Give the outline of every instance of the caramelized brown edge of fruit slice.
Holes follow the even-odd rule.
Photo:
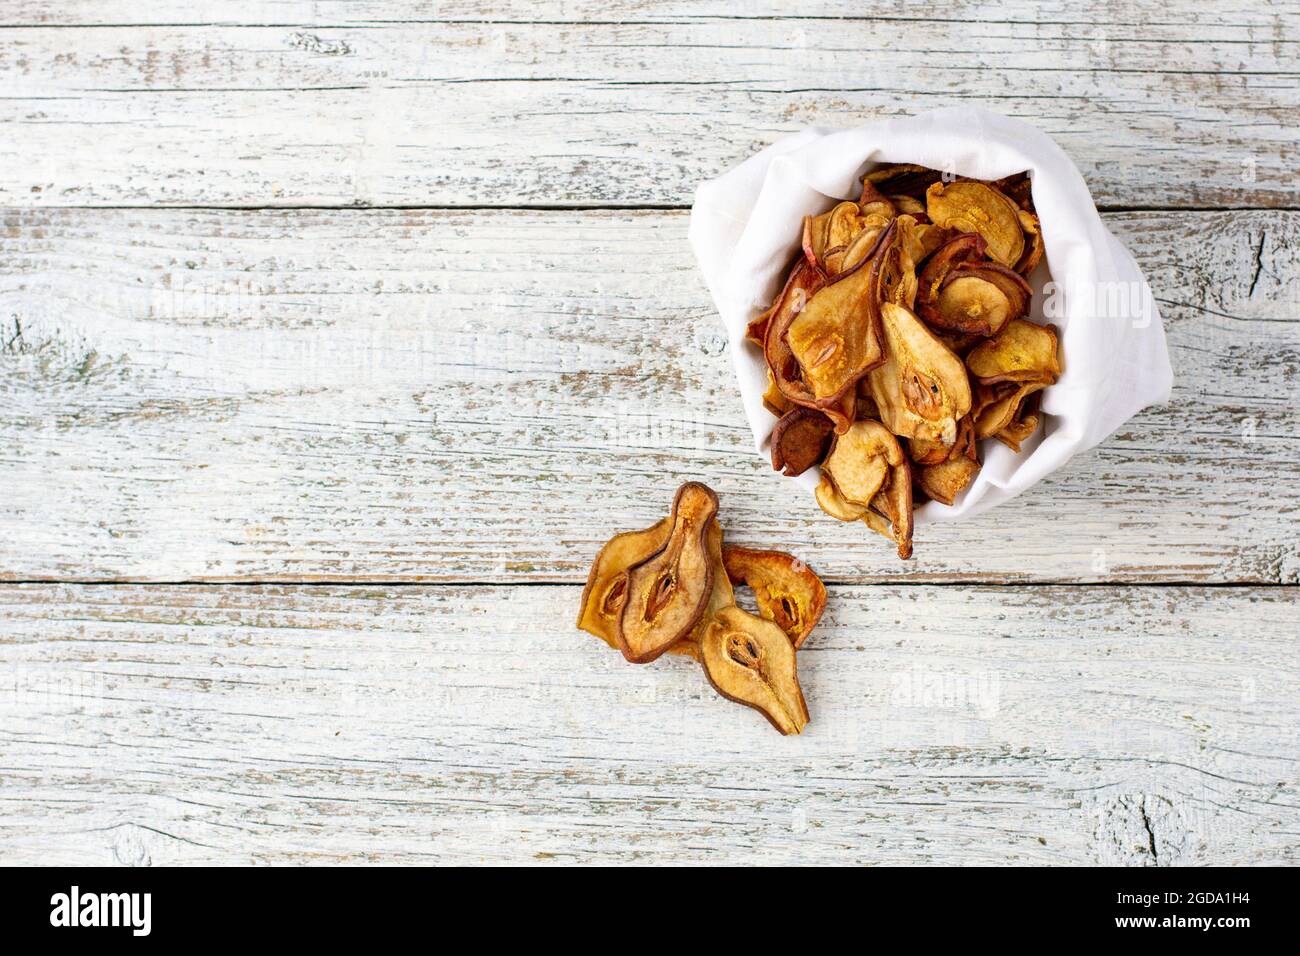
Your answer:
[[[693,523],[696,527],[690,530],[698,540],[686,539],[681,548],[697,546],[707,558],[709,554],[708,536],[710,525],[718,511],[718,499],[713,490],[698,482],[686,482],[677,490],[670,515],[671,530],[662,547],[643,561],[628,568],[627,592],[616,633],[619,650],[632,663],[649,663],[692,632],[707,608],[712,595],[714,570],[712,560],[705,560],[700,596],[689,609],[682,623],[651,641],[644,648],[633,648],[627,636],[626,621],[631,608],[642,606],[649,610],[649,601],[634,600],[638,582],[634,580],[638,572],[668,555],[683,522]],[[698,511],[688,514],[683,511],[690,505],[687,496],[698,497]]]
[[[721,610],[703,636],[701,649],[703,669],[710,684],[721,697],[754,709],[763,714],[782,735],[800,734],[810,719],[801,686],[798,680],[796,651],[786,635],[777,625],[735,606]],[[775,691],[771,682],[763,681],[780,707],[781,713],[775,716],[756,701],[747,700],[722,686],[718,681],[725,679],[722,674],[716,675],[710,667],[711,642],[726,640],[730,634],[741,634],[755,643],[759,656],[774,653],[782,655],[784,664],[788,664],[793,693],[787,702],[786,695]],[[746,665],[732,657],[731,661],[736,666],[749,670]],[[722,655],[729,655],[728,648],[718,648]]]
[[[761,616],[776,623],[788,636],[796,649],[802,646],[824,612],[827,594],[824,584],[812,569],[793,555],[781,551],[752,549],[736,546],[724,546],[722,554],[726,573],[732,585],[746,585],[753,593]],[[792,614],[786,602],[792,603],[799,614]]]
[[[789,477],[795,477],[822,460],[832,439],[834,424],[821,412],[801,407],[795,407],[784,415],[777,423],[770,436],[771,467]]]

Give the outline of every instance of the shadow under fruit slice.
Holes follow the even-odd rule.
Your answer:
[[[951,443],[955,440],[957,421],[969,412],[971,403],[970,383],[962,360],[954,353],[908,309],[886,301],[881,307],[886,346],[886,362],[869,373],[871,391],[884,425],[896,436]]]
[[[733,606],[722,609],[716,615],[701,639],[701,658],[708,680],[722,696],[757,709],[783,734],[799,734],[808,723],[809,716],[797,675],[795,648],[779,626]]]
[[[780,626],[796,649],[801,646],[820,618],[826,604],[826,589],[813,570],[789,553],[769,550],[756,550],[728,545],[722,552],[726,575],[732,585],[746,585],[753,593],[761,616]]]
[[[691,632],[705,612],[713,590],[714,570],[707,539],[710,524],[717,512],[718,499],[712,490],[697,482],[688,482],[678,490],[670,517],[671,529],[665,542],[657,552],[628,570],[625,598],[616,633],[618,645],[625,658],[635,663],[650,662]]]

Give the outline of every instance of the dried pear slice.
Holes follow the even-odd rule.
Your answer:
[[[762,397],[762,401],[765,408],[779,419],[795,407],[781,392],[776,383],[770,368],[767,369],[768,386]]]
[[[905,214],[916,216],[920,215],[928,217],[924,203],[920,199],[904,194],[892,194],[887,197],[897,210],[900,215]]]
[[[786,635],[777,625],[733,606],[720,610],[704,633],[701,643],[701,655],[704,669],[710,683],[724,697],[757,709],[783,734],[799,734],[808,723],[809,715],[798,680],[795,649]]]
[[[878,168],[866,174],[863,178],[884,193],[892,195],[896,194],[919,198],[924,196],[928,187],[941,179],[942,173],[928,167],[912,164],[893,164]]]
[[[926,466],[919,469],[918,482],[925,493],[932,499],[951,506],[956,498],[974,479],[980,469],[980,464],[964,456],[959,456],[950,460]]]
[[[825,283],[819,271],[801,259],[792,270],[780,295],[768,323],[764,346],[765,359],[780,392],[793,404],[812,405],[814,397],[800,379],[799,365],[786,340],[786,333],[790,325],[806,307],[811,297]]]
[[[649,528],[616,534],[603,546],[592,565],[582,597],[577,627],[600,638],[612,647],[617,648],[616,630],[626,597],[627,569],[656,553],[666,541],[671,530],[671,518],[664,518]]]
[[[896,437],[878,421],[859,420],[844,434],[836,437],[823,464],[823,473],[831,480],[840,496],[850,504],[869,505],[888,480],[891,468],[900,465],[905,459]]]
[[[826,248],[830,249],[847,246],[851,241],[863,228],[863,213],[856,203],[842,202],[831,210],[826,229]]]
[[[994,263],[966,264],[947,273],[937,298],[926,312],[929,325],[945,330],[989,336],[997,333],[1011,320],[1028,315],[1032,290],[1021,274]]]
[[[709,524],[706,540],[713,572],[713,585],[709,600],[704,612],[690,634],[670,647],[668,653],[689,656],[697,660],[701,659],[700,645],[705,631],[716,614],[724,608],[735,604],[735,595],[724,561],[723,531],[720,524],[715,517]]]
[[[852,504],[846,501],[838,492],[829,478],[823,474],[815,491],[815,497],[818,504],[825,513],[841,521],[854,521],[863,518],[869,509],[865,506]]]
[[[1042,392],[1035,392],[1026,398],[1010,422],[995,434],[995,438],[1018,454],[1021,450],[1021,444],[1029,438],[1037,429],[1041,420],[1039,408]]]
[[[792,404],[816,409],[821,405],[803,383],[798,363],[785,340],[785,331],[806,305],[809,297],[824,281],[821,274],[800,259],[792,271],[769,323],[764,349],[768,369],[781,395]],[[819,409],[833,422],[837,431],[846,430],[854,419],[855,396],[847,392],[836,401]]]
[[[718,509],[717,496],[712,490],[697,482],[688,482],[679,489],[673,503],[670,534],[658,552],[628,569],[625,598],[616,633],[619,648],[630,662],[650,662],[691,632],[705,611],[712,593],[714,572],[707,539],[708,528]]]
[[[858,231],[856,221],[860,215],[857,204],[849,201],[843,201],[822,214],[804,219],[801,244],[805,258],[811,266],[819,270],[825,270],[824,256],[827,251],[844,244]]]
[[[1013,422],[1017,417],[1023,401],[1030,395],[1045,388],[1049,383],[1043,380],[1029,382],[1000,384],[991,387],[998,391],[994,400],[983,405],[978,413],[974,417],[975,438],[981,440],[994,436]]]
[[[862,229],[842,251],[837,253],[827,253],[827,266],[833,276],[849,271],[870,257],[881,235],[888,226],[890,220],[874,215],[864,217]]]
[[[761,349],[764,344],[768,323],[778,303],[774,302],[769,308],[753,320],[747,324],[746,333],[746,339],[756,345]]]
[[[1022,229],[1027,237],[1026,249],[1014,267],[1015,271],[1023,276],[1028,276],[1042,260],[1044,253],[1044,243],[1041,231],[1039,219],[1033,213],[1022,209],[1018,214]]]
[[[797,406],[778,421],[771,435],[771,457],[773,469],[780,471],[787,477],[797,476],[822,460],[832,439],[833,427],[831,421],[819,412]]]
[[[884,358],[879,323],[875,321],[876,303],[873,298],[879,294],[879,280],[875,267],[878,253],[849,270],[841,273],[816,292],[802,311],[789,323],[786,340],[818,405],[833,404],[869,370],[882,362]],[[877,239],[877,248],[889,242],[894,230],[893,224]],[[769,329],[769,343],[776,326],[774,322]]]
[[[1008,268],[1016,265],[1024,251],[1025,239],[1019,218],[1019,207],[1003,193],[988,184],[972,181],[960,181],[951,183],[935,183],[928,188],[926,194],[927,213],[935,224],[968,233],[978,233],[986,240],[988,256]]]
[[[872,395],[881,416],[881,421],[894,435],[949,443],[955,439],[957,421],[970,411],[971,399],[969,382],[963,362],[912,313],[902,306],[886,302],[881,307],[886,343],[886,362],[869,373]]]
[[[893,201],[878,190],[874,184],[864,178],[862,193],[857,204],[861,214],[865,216],[878,216],[891,219],[898,214],[898,210]]]
[[[896,542],[900,559],[906,560],[911,558],[913,551],[914,511],[912,474],[908,459],[900,454],[900,462],[891,468],[888,482],[875,497],[868,514],[863,517],[868,526]],[[890,528],[888,532],[882,530],[872,516],[883,518],[889,522]]]
[[[1061,372],[1058,356],[1058,342],[1055,326],[1041,326],[1025,319],[1013,319],[997,335],[973,349],[966,357],[966,364],[973,378],[983,384],[1044,380],[1049,384],[1055,381]]]
[[[918,289],[916,299],[917,313],[926,323],[936,327],[943,318],[934,313],[942,286],[951,272],[966,263],[979,261],[983,257],[986,244],[983,238],[976,233],[962,233],[948,239],[928,258],[918,278]]]
[[[722,553],[726,574],[731,584],[748,586],[754,594],[760,615],[778,625],[786,634],[796,649],[800,648],[824,612],[827,590],[812,569],[793,556],[785,552],[726,546]]]
[[[950,446],[942,442],[919,439],[912,439],[908,441],[909,458],[918,465],[938,464],[947,460],[950,450]]]

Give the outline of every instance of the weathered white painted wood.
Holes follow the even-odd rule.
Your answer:
[[[1109,5],[1008,13],[997,5],[922,4],[915,12],[846,19],[725,18],[718,3],[673,14],[643,3],[530,12],[524,6],[424,5],[402,6],[333,4],[189,5],[149,13],[163,26],[139,25],[139,5],[75,6],[59,13],[65,23],[130,20],[126,26],[0,28],[0,120],[10,135],[0,139],[0,203],[8,205],[525,205],[684,204],[700,181],[717,174],[783,134],[810,124],[850,126],[874,117],[956,104],[979,104],[1030,120],[1052,135],[1074,156],[1102,203],[1136,206],[1296,206],[1294,129],[1300,112],[1300,7],[1273,4],[1266,15],[1227,16],[1188,2],[1161,5],[1164,16],[1117,22]],[[45,6],[10,2],[3,24],[50,23]],[[550,12],[562,20],[593,13],[602,23],[551,22]],[[534,23],[482,22],[523,14]],[[248,26],[216,26],[231,17]]]
[[[45,587],[0,587],[0,802],[0,861],[7,863],[418,861],[1093,863],[1184,864],[1297,862],[1300,679],[1294,653],[1296,588],[833,587],[825,620],[799,659],[814,722],[802,738],[780,739],[756,713],[716,697],[692,662],[676,659],[638,668],[572,627],[577,587]]]
[[[797,19],[949,21],[1035,25],[1089,25],[1099,28],[1140,26],[1154,34],[1195,24],[1204,28],[1273,28],[1279,40],[1287,17],[1297,8],[1293,0],[1286,0],[1263,7],[1245,7],[1227,0],[1187,3],[1182,0],[1132,0],[1119,9],[1103,0],[909,0],[878,10],[865,5],[847,11],[839,0],[751,0],[738,17],[736,4],[724,0],[429,0],[152,0],[145,9],[131,0],[65,0],[55,9],[41,0],[0,0],[0,26],[185,24],[194,25],[305,25],[362,26],[389,23],[574,23],[689,21],[704,19]],[[1201,36],[1205,41],[1222,39],[1220,33]]]
[[[50,210],[7,213],[0,250],[0,573],[7,579],[581,581],[599,544],[614,531],[647,525],[661,515],[682,479],[703,479],[720,491],[726,528],[739,538],[800,548],[833,580],[1174,580],[1295,582],[1300,347],[1297,213],[1122,214],[1107,218],[1142,263],[1164,308],[1178,381],[1173,403],[1140,416],[1107,442],[1009,505],[969,523],[923,528],[912,563],[899,562],[885,541],[827,518],[752,452],[716,317],[685,245],[685,213],[324,211],[239,212]]]

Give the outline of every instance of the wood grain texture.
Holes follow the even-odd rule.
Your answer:
[[[1300,216],[1295,175],[1300,99],[1300,3],[917,0],[870,9],[817,0],[689,0],[157,0],[0,1],[0,414],[0,609],[0,864],[377,862],[1258,864],[1300,862],[1300,678],[1295,651],[1300,575]],[[973,103],[1038,124],[1071,153],[1161,301],[1177,378],[1175,395],[1010,505],[966,524],[923,528],[914,563],[899,563],[883,540],[827,519],[752,452],[717,320],[685,241],[686,213],[666,208],[689,204],[695,186],[791,130]],[[608,534],[654,521],[687,477],[718,488],[730,541],[791,548],[832,582],[827,614],[799,663],[814,722],[803,738],[780,739],[756,713],[720,700],[689,661],[634,667],[571,626],[587,564]],[[209,207],[405,207],[220,210]]]
[[[724,524],[735,539],[800,549],[830,580],[1025,580],[1290,582],[1300,578],[1296,544],[1300,338],[1300,215],[1291,212],[1110,214],[1107,221],[1135,253],[1163,305],[1177,378],[1174,401],[1137,417],[1112,438],[1008,505],[971,522],[922,528],[913,562],[899,562],[883,540],[825,517],[752,451],[720,328],[684,239],[686,214],[674,212],[184,211],[46,210],[8,213],[0,246],[0,478],[1,572],[6,579],[481,581],[581,582],[591,557],[610,534],[657,521],[681,480],[700,478],[720,491]]]
[[[578,587],[98,587],[0,586],[3,675],[0,857],[7,863],[385,862],[1046,863],[1200,864],[1297,862],[1300,681],[1294,657],[1295,588],[833,587],[826,616],[799,662],[814,722],[802,738],[781,738],[754,712],[716,697],[692,662],[676,659],[637,668],[573,627]]]
[[[725,5],[493,4],[167,4],[148,13],[159,25],[141,24],[138,4],[73,4],[54,25],[46,5],[11,1],[0,14],[0,118],[11,134],[0,141],[0,205],[431,205],[688,205],[696,184],[729,168],[783,134],[811,125],[841,126],[948,105],[977,104],[1031,121],[1058,140],[1080,166],[1102,204],[1146,207],[1297,206],[1295,128],[1300,112],[1300,6],[1286,2],[1252,15],[1183,0],[1161,5],[1162,16],[1117,19],[1109,3],[1007,9],[993,4],[929,4],[844,19],[839,9],[775,3],[744,18],[727,17]]]

